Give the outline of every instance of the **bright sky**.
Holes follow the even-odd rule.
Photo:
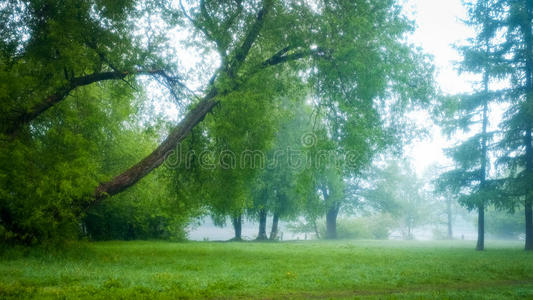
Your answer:
[[[425,52],[434,56],[434,63],[437,69],[436,83],[444,94],[453,94],[472,91],[472,77],[465,75],[459,76],[455,69],[455,63],[461,59],[453,47],[454,43],[463,41],[474,34],[472,30],[460,21],[466,18],[466,12],[460,0],[406,0],[405,12],[417,22],[417,30],[411,38],[411,42],[423,48]],[[431,129],[431,137],[425,140],[413,143],[406,151],[413,160],[416,170],[420,174],[429,166],[435,162],[446,163],[446,159],[443,153],[442,149],[452,144],[442,136],[439,129],[430,121],[426,115],[420,115],[415,118],[419,124]]]

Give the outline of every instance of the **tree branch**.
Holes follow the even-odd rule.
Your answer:
[[[167,87],[172,91],[172,86],[177,85],[194,95],[192,91],[176,77],[171,76],[163,70],[138,70],[133,72],[121,71],[115,70],[115,71],[96,73],[84,76],[72,78],[68,83],[61,87],[54,93],[48,96],[27,110],[19,114],[12,118],[6,120],[4,126],[2,126],[1,132],[11,137],[15,137],[22,127],[27,124],[52,107],[65,99],[71,92],[77,88],[98,82],[110,80],[124,80],[129,75],[140,75],[161,76],[167,83]]]
[[[231,15],[224,23],[221,30],[228,31],[229,29],[234,23],[236,19],[242,12],[243,8],[242,4],[242,0],[236,0],[237,8],[237,9],[234,14]]]
[[[219,102],[214,99],[219,93],[214,87],[210,93],[205,96],[198,104],[195,108],[193,108],[171,133],[151,154],[121,174],[115,177],[111,180],[98,186],[95,191],[95,202],[98,202],[105,198],[119,193],[129,187],[133,185],[156,168],[160,166],[171,152],[184,139],[188,136],[193,128],[202,121],[205,117]]]
[[[252,71],[248,74],[249,76],[269,67],[305,58],[313,56],[323,58],[329,58],[332,56],[326,51],[321,49],[305,50],[294,52],[290,54],[286,54],[295,47],[291,46],[287,46],[277,52],[272,56],[266,60],[261,63],[258,68]]]
[[[205,117],[219,102],[214,99],[218,96],[225,95],[239,87],[237,83],[232,86],[222,91],[218,91],[214,85],[210,87],[210,92],[200,101],[196,107],[192,109],[164,141],[148,156],[124,172],[105,183],[100,184],[96,189],[94,194],[95,198],[94,204],[108,197],[119,193],[136,183],[153,170],[161,165],[174,148],[191,133],[192,129],[202,121]],[[262,8],[259,12],[256,20],[246,35],[241,47],[235,50],[234,58],[231,65],[225,67],[229,75],[232,79],[245,60],[263,25],[265,15],[272,5],[272,0],[265,0]]]
[[[263,6],[258,13],[255,21],[245,36],[242,44],[237,50],[236,48],[235,54],[228,64],[227,69],[227,73],[230,78],[234,78],[238,71],[242,65],[245,59],[248,55],[251,48],[253,44],[257,38],[264,24],[265,17],[268,13],[271,8],[273,4],[273,0],[263,0]]]
[[[121,79],[125,78],[130,73],[126,72],[120,72],[114,71],[112,72],[105,72],[88,75],[71,79],[67,84],[57,90],[54,94],[50,95],[26,111],[11,119],[9,123],[1,129],[3,133],[10,136],[15,136],[22,127],[53,106],[67,97],[71,91],[79,87],[84,86],[101,81]]]
[[[290,54],[284,55],[280,55],[280,51],[262,63],[261,66],[263,68],[280,64],[301,59],[312,55],[314,51],[299,51],[301,52],[297,52]]]

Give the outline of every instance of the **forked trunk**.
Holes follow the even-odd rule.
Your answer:
[[[216,97],[224,95],[233,91],[238,88],[239,84],[236,80],[229,84],[233,86],[220,91],[212,83],[208,93],[198,103],[172,131],[168,137],[149,155],[126,171],[107,182],[100,184],[94,192],[95,200],[92,205],[107,197],[117,194],[133,185],[156,168],[160,166],[182,140],[186,138],[194,127],[203,120],[208,113],[217,105]],[[236,74],[238,73],[247,57],[262,28],[267,14],[273,6],[274,1],[270,0],[265,0],[262,7],[257,14],[256,19],[247,31],[243,38],[242,43],[233,53],[232,58],[226,65],[221,68],[225,74],[220,74],[221,76],[226,75],[232,80],[236,79]],[[214,75],[213,80],[217,77]]]

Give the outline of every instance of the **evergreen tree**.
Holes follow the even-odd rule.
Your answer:
[[[511,76],[511,86],[506,96],[510,99],[510,105],[504,116],[505,118],[502,126],[504,133],[504,137],[498,146],[501,152],[499,163],[504,166],[511,172],[504,184],[505,190],[515,201],[508,205],[523,205],[525,214],[525,250],[533,250],[533,143],[532,139],[533,117],[533,34],[532,30],[533,22],[533,1],[529,0],[500,1],[496,8],[506,13],[501,23],[506,32],[501,43],[501,48],[505,51],[502,56],[505,60],[507,73]]]
[[[447,154],[455,163],[455,169],[444,173],[440,179],[441,189],[448,189],[460,195],[459,202],[471,210],[476,209],[478,213],[478,237],[476,249],[482,251],[485,246],[484,238],[485,234],[485,210],[495,192],[494,185],[489,176],[489,148],[494,133],[489,132],[489,108],[491,103],[499,100],[500,93],[490,89],[491,79],[501,76],[500,71],[499,52],[494,45],[494,41],[497,37],[498,19],[488,1],[480,1],[468,4],[469,19],[466,23],[476,30],[476,37],[468,41],[468,45],[459,48],[463,58],[460,68],[461,72],[467,72],[481,75],[482,79],[474,94],[450,97],[443,104],[440,112],[443,117],[441,121],[449,135],[457,130],[467,133],[474,131],[473,135],[453,148],[448,150]]]

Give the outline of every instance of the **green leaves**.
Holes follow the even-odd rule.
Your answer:
[[[249,151],[267,152],[298,140],[294,135],[298,130],[281,131],[281,126],[300,126],[317,135],[317,148],[308,151],[329,150],[340,156],[355,153],[349,167],[324,166],[300,173],[310,199],[317,199],[320,189],[326,190],[335,204],[344,201],[344,179],[355,177],[371,162],[374,155],[394,142],[403,127],[399,120],[408,107],[426,102],[432,93],[431,78],[432,69],[426,57],[405,43],[403,36],[414,27],[394,1],[338,0],[313,3],[298,1],[212,1],[150,2],[93,0],[89,1],[32,1],[25,4],[12,2],[1,9],[8,32],[1,35],[0,87],[2,132],[13,133],[0,154],[6,158],[1,170],[9,175],[1,177],[2,221],[9,220],[8,231],[29,235],[38,240],[57,233],[45,228],[59,228],[56,223],[75,225],[95,186],[115,175],[133,165],[134,169],[151,170],[165,159],[168,153],[156,153],[150,168],[140,163],[162,138],[148,127],[159,122],[152,116],[142,116],[136,111],[146,100],[133,91],[142,88],[144,81],[131,82],[133,75],[144,74],[162,81],[185,113],[207,93],[216,106],[210,115],[201,110],[201,125],[184,131],[191,136],[164,145],[180,145],[199,154],[207,150],[208,155],[187,158],[190,168],[181,166],[161,173],[177,198],[170,198],[161,205],[191,205],[191,215],[207,207],[220,214],[240,212],[251,205],[251,184],[257,181],[260,171],[246,164],[241,168],[228,168],[215,156],[229,152],[240,154]],[[133,225],[159,218],[171,222],[172,216],[164,214],[151,202],[169,195],[156,193],[155,178],[146,178],[147,191],[134,190],[143,195],[137,207],[133,195],[119,196],[126,204],[97,209],[93,220],[102,220],[97,215],[124,220],[131,208],[131,216],[142,220]],[[284,166],[263,179],[285,178],[272,184],[287,199],[294,189],[304,189]],[[212,54],[211,58],[201,59],[198,66],[182,66],[176,62],[182,51],[198,55]],[[171,32],[197,32],[175,49],[170,49],[174,42]],[[313,110],[314,124],[302,124],[298,109]],[[35,218],[23,229],[17,228],[18,224],[35,211]],[[283,200],[288,205],[287,214],[293,214],[292,202]],[[129,183],[138,182],[148,171],[135,178]],[[185,83],[198,87],[193,93]],[[141,212],[145,204],[150,216]],[[11,203],[24,203],[21,208]]]
[[[382,168],[376,168],[370,177],[371,187],[363,190],[361,194],[365,200],[364,204],[367,209],[389,214],[395,219],[399,226],[404,229],[406,238],[411,239],[412,229],[426,223],[431,213],[429,197],[424,193],[423,183],[418,177],[407,161],[403,161],[399,163],[394,161],[388,161],[386,165]]]

